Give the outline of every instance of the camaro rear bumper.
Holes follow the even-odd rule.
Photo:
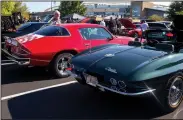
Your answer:
[[[11,64],[10,61],[19,65],[29,65],[30,63],[30,58],[21,58],[11,54],[6,50],[4,49],[2,49],[3,56],[4,55],[9,59],[7,62],[7,60],[3,63],[0,65],[6,65]]]
[[[150,89],[139,92],[130,93],[126,92],[123,92],[109,88],[110,87],[106,87],[100,84],[97,84],[96,87],[103,91],[108,90],[109,91],[123,95],[130,96],[137,96],[149,94],[151,94],[157,89]],[[82,78],[76,74],[71,72],[68,73],[78,81],[82,81]]]

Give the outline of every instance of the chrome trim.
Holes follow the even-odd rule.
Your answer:
[[[130,93],[122,92],[115,90],[112,89],[101,85],[99,84],[98,84],[95,86],[100,88],[99,89],[109,90],[109,91],[117,93],[122,95],[131,96],[136,96],[145,94],[150,93],[151,93],[157,89],[150,89],[145,91],[134,93]],[[83,79],[81,77],[74,73],[70,71],[67,71],[70,75],[76,79]],[[90,85],[89,83],[88,85]]]
[[[129,93],[117,91],[109,88],[101,85],[99,84],[97,84],[97,86],[110,91],[113,92],[123,95],[132,96],[143,95],[144,94],[151,93],[157,89],[150,89],[142,92],[134,93]]]
[[[12,60],[2,60],[0,61],[5,63],[1,63],[2,66],[6,65],[10,65],[17,64]]]
[[[19,58],[10,54],[7,50],[2,49],[2,53],[3,51],[7,56],[8,59],[13,62],[19,65],[29,65],[30,63],[30,58]],[[2,63],[4,64],[0,64],[3,65],[8,65],[8,63]],[[12,64],[13,64],[13,63],[12,62]]]

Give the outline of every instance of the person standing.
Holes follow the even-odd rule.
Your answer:
[[[105,28],[106,26],[106,24],[103,18],[102,21],[101,20],[100,25],[104,26]]]
[[[144,19],[143,21],[142,19],[141,26],[142,32],[142,36],[145,37],[145,33],[146,31],[149,27],[149,26]]]
[[[52,20],[50,24],[51,25],[61,24],[60,13],[57,9],[54,13],[53,19]]]
[[[116,17],[117,30],[117,32],[118,36],[121,32],[121,27],[122,25],[119,19],[117,18]]]
[[[116,34],[116,32],[115,32],[117,28],[115,20],[114,21],[112,17],[111,16],[109,23],[109,31],[114,34]]]

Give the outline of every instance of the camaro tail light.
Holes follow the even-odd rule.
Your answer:
[[[31,55],[30,54],[31,52],[22,45],[20,44],[18,47],[18,54],[25,56]]]

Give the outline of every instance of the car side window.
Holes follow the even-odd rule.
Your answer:
[[[111,38],[112,36],[108,31],[103,28],[97,27],[99,28],[81,28],[79,31],[82,36],[85,40],[95,40],[95,39],[99,40],[102,39],[100,40]]]
[[[65,28],[61,28],[60,30],[60,34],[59,32],[60,36],[69,36],[70,34],[69,33]]]
[[[57,26],[47,26],[43,28],[38,30],[35,32],[34,33],[39,35],[50,36],[64,36],[69,35],[68,31],[64,28]]]

